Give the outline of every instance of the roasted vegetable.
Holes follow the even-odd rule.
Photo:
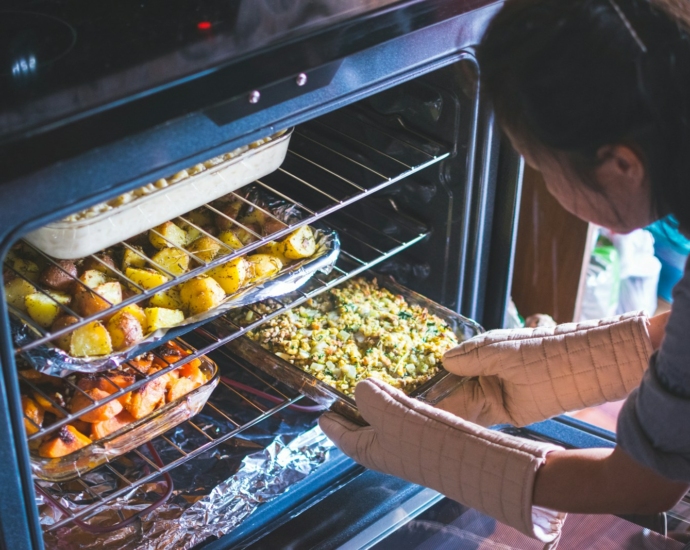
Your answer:
[[[249,282],[255,282],[260,281],[270,277],[278,273],[283,267],[282,263],[277,257],[266,254],[253,254],[246,257],[249,264]]]
[[[169,281],[169,278],[165,275],[156,270],[145,268],[133,268],[131,267],[126,269],[125,274],[133,282],[147,290],[155,288]]]
[[[28,435],[32,435],[38,432],[42,426],[44,418],[44,409],[35,401],[28,396],[22,395],[21,398],[24,420],[25,429]]]
[[[102,323],[97,320],[75,330],[72,334],[70,345],[70,355],[74,357],[83,357],[109,355],[113,351],[110,335]]]
[[[213,279],[209,277],[197,277],[182,284],[180,288],[180,297],[184,306],[190,315],[195,315],[213,308],[220,304],[226,296],[221,286]]]
[[[228,246],[232,248],[237,250],[241,249],[244,245],[233,231],[229,230],[219,233],[218,239]]]
[[[55,405],[58,405],[65,410],[66,406],[63,395],[58,391],[49,391],[43,392],[49,397],[47,398],[36,390],[32,390],[32,396],[35,401],[39,405],[47,412],[49,412],[59,418],[62,418],[66,415]]]
[[[123,410],[117,415],[109,419],[91,425],[91,436],[94,441],[101,439],[123,428],[136,420],[127,410]]]
[[[189,255],[183,251],[175,248],[168,247],[160,250],[150,259],[168,273],[178,276],[184,273],[189,269],[190,259]]]
[[[116,270],[115,263],[111,256],[107,254],[97,254],[84,260],[84,269],[91,270],[91,269],[103,272],[105,274],[110,277],[116,277]]]
[[[122,271],[125,273],[128,267],[141,268],[145,267],[147,263],[146,257],[140,247],[133,247],[136,251],[132,250],[129,248],[125,248],[123,253],[122,266]]]
[[[181,323],[184,319],[184,313],[179,310],[156,307],[151,308],[145,308],[145,312],[147,317],[148,328],[148,332],[151,333],[161,328],[172,327]]]
[[[167,401],[170,402],[174,401],[190,392],[198,386],[194,381],[188,378],[184,377],[180,377],[170,384],[169,390],[167,392]]]
[[[80,286],[75,290],[73,307],[74,311],[85,317],[91,316],[108,309],[112,306],[120,303],[123,299],[122,288],[121,284],[116,281],[109,281],[99,285],[90,290]],[[95,270],[90,270],[98,273]]]
[[[244,284],[248,278],[249,268],[249,262],[243,257],[238,257],[229,262],[216,267],[208,271],[208,275],[218,283],[226,294],[230,295],[238,291]]]
[[[221,247],[215,240],[207,236],[201,236],[193,242],[187,248],[188,251],[201,260],[206,263],[210,262],[214,259]]]
[[[108,320],[106,327],[110,335],[113,349],[117,351],[128,348],[142,340],[144,336],[144,332],[142,327],[137,318],[125,311],[120,311]]]
[[[154,228],[153,230],[149,231],[149,240],[152,245],[159,250],[164,248],[173,246],[182,247],[186,244],[187,237],[185,231],[183,230],[172,222],[168,221],[161,225]]]
[[[30,260],[19,258],[15,258],[17,259],[13,259],[11,263],[14,270],[19,273],[24,277],[32,282],[36,282],[39,277],[39,269],[38,265],[34,262]]]
[[[309,257],[315,253],[316,245],[314,234],[309,226],[302,226],[287,237],[282,243],[282,251],[285,257],[293,260],[297,260]]]
[[[135,317],[141,326],[144,333],[148,332],[147,331],[147,318],[145,312],[143,308],[136,304],[131,304],[126,306],[119,311],[126,312]]]
[[[83,391],[88,395],[76,391],[70,403],[70,412],[77,413],[81,410],[93,404],[89,397],[94,401],[102,401],[117,390],[107,391],[97,387],[89,389]],[[78,417],[83,421],[91,423],[101,422],[109,419],[120,413],[123,409],[123,406],[118,399],[114,399],[101,406]]]
[[[179,295],[179,291],[175,288],[171,288],[157,293],[152,296],[151,297],[148,302],[151,307],[160,307],[170,309],[182,309],[183,305]]]
[[[42,443],[37,451],[41,457],[52,458],[56,458],[68,455],[92,443],[91,439],[77,430],[77,429],[70,425],[66,425],[59,430],[57,436]]]
[[[26,311],[25,297],[36,292],[36,287],[26,280],[20,278],[16,278],[4,285],[6,299],[9,304],[20,311]]]
[[[52,291],[49,295],[38,292],[25,296],[25,308],[30,317],[38,324],[46,328],[51,326],[61,312],[60,303],[69,304],[71,298],[69,295],[56,291]]]
[[[55,320],[51,326],[51,331],[55,332],[79,322],[76,317],[68,315],[62,315],[55,319]],[[60,348],[68,352],[70,351],[72,333],[67,333],[57,338],[54,342]]]
[[[101,271],[93,269],[85,270],[78,278],[81,282],[89,288],[94,289],[99,286],[107,282],[107,278],[105,274]],[[75,286],[83,288],[83,286],[76,283]]]
[[[149,414],[165,401],[165,390],[166,380],[162,380],[163,377],[153,380],[140,388],[132,392],[132,397],[126,409],[134,418],[139,419],[144,417]]]
[[[67,260],[56,260],[57,265],[49,265],[41,275],[40,279],[40,283],[54,290],[66,291],[70,289],[74,283],[74,281],[77,277],[77,269],[73,261]]]

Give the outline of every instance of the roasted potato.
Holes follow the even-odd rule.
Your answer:
[[[150,307],[158,307],[170,309],[182,309],[183,305],[179,295],[179,291],[175,288],[171,288],[164,291],[159,292],[150,297],[148,303]]]
[[[21,398],[22,408],[24,416],[24,421],[25,429],[28,435],[31,435],[38,432],[42,426],[44,418],[44,409],[35,401],[26,395],[22,395]]]
[[[52,291],[49,295],[38,292],[30,294],[25,297],[25,304],[26,310],[30,317],[40,325],[46,328],[51,326],[61,312],[60,303],[67,305],[72,299],[69,295],[56,291]]]
[[[267,254],[254,254],[248,256],[246,258],[249,263],[249,282],[255,282],[263,280],[277,274],[283,267],[282,263],[277,257]]]
[[[73,307],[74,311],[86,317],[96,314],[122,302],[122,288],[120,283],[116,281],[111,281],[102,284],[94,288],[93,291],[88,290],[81,286],[77,288],[74,294],[74,300]]]
[[[147,263],[145,255],[140,247],[133,247],[138,251],[136,252],[128,248],[124,248],[122,263],[122,271],[126,272],[127,268],[131,267],[136,268],[141,268],[146,267]]]
[[[40,280],[41,284],[53,289],[63,291],[68,291],[72,286],[77,276],[77,269],[75,263],[69,260],[57,260],[56,262],[60,266],[52,265],[48,266],[41,275]]]
[[[219,230],[224,231],[228,230],[234,226],[233,220],[237,219],[244,205],[244,203],[236,199],[235,201],[229,202],[219,206],[218,209],[223,214],[215,214],[215,223]]]
[[[285,228],[286,224],[280,220],[267,216],[267,217],[262,227],[263,229],[263,235],[267,236],[272,234]]]
[[[184,218],[193,224],[197,226],[202,227],[212,224],[212,220],[210,212],[203,208],[191,211],[184,215]]]
[[[218,239],[231,248],[237,250],[241,249],[244,245],[233,231],[228,230],[220,233]]]
[[[287,265],[293,261],[283,255],[283,243],[274,241],[271,241],[256,249],[256,253],[264,254],[268,254],[273,256],[279,259],[283,265]]]
[[[182,247],[186,244],[187,238],[185,231],[170,221],[169,221],[149,231],[149,240],[152,245],[159,250],[164,248],[173,246]]]
[[[238,291],[244,284],[248,278],[249,270],[250,265],[246,259],[242,257],[238,257],[225,264],[216,267],[208,271],[208,276],[215,280],[221,287],[226,294],[232,294]]]
[[[55,332],[78,322],[76,317],[68,315],[62,315],[57,317],[51,326],[51,331]],[[72,333],[68,333],[59,337],[54,341],[57,346],[65,351],[69,352],[71,343]]]
[[[107,321],[106,327],[110,335],[113,349],[117,351],[128,348],[142,340],[144,336],[144,332],[142,327],[137,318],[125,311],[119,311]]]
[[[206,263],[210,262],[214,259],[221,247],[222,246],[209,236],[202,236],[189,245],[186,249],[196,257]]]
[[[256,224],[246,224],[247,229],[237,227],[233,230],[243,246],[256,241],[259,238],[254,235],[261,235],[262,232],[261,227]]]
[[[72,333],[72,337],[70,343],[70,355],[74,357],[101,356],[110,354],[113,350],[110,336],[104,325],[98,321],[94,321],[77,329]]]
[[[144,269],[131,267],[126,269],[125,274],[132,281],[147,290],[155,288],[169,281],[169,278],[165,275],[156,270],[144,268]]]
[[[39,456],[47,458],[56,458],[68,455],[92,443],[91,439],[69,424],[60,429],[55,437],[44,442],[40,446],[38,450]]]
[[[119,311],[126,312],[135,317],[141,326],[145,335],[147,332],[147,318],[145,312],[143,308],[136,304],[131,304],[126,306]]]
[[[116,268],[115,263],[111,256],[107,254],[101,253],[85,259],[84,262],[84,268],[88,270],[95,270],[100,271],[110,277],[116,277]]]
[[[316,247],[316,242],[313,232],[309,226],[303,226],[298,229],[289,235],[286,239],[282,241],[282,251],[285,257],[292,260],[297,260],[310,257],[315,253]]]
[[[183,312],[179,310],[159,307],[145,308],[145,311],[147,317],[148,329],[149,333],[154,332],[160,328],[172,327],[181,323],[185,317]]]
[[[37,289],[29,282],[20,278],[16,278],[4,285],[5,295],[8,304],[21,311],[26,311],[25,297],[29,295],[35,293]]]
[[[190,260],[190,256],[183,251],[175,248],[168,247],[160,250],[150,259],[164,270],[176,276],[182,275],[184,273],[189,269]]]
[[[76,392],[72,398],[70,404],[70,413],[76,413],[92,404],[91,399],[96,402],[104,399],[111,395],[115,390],[109,392],[96,387],[90,389],[84,390],[85,395],[80,392]],[[90,423],[102,422],[115,416],[123,410],[123,406],[118,399],[114,399],[101,406],[80,416],[79,419]]]
[[[78,278],[87,288],[93,289],[107,282],[107,278],[105,274],[101,271],[93,269],[90,269],[83,272]],[[75,288],[83,288],[83,286],[76,283]]]
[[[213,278],[202,276],[190,280],[184,283],[180,287],[180,298],[189,315],[195,315],[213,308],[219,305],[226,296],[222,288]]]
[[[16,271],[32,282],[36,282],[39,277],[39,269],[38,265],[34,262],[26,259],[17,258],[12,260],[12,266],[14,269]]]

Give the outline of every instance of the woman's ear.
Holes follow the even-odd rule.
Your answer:
[[[597,180],[609,196],[621,193],[638,191],[647,187],[647,177],[644,163],[638,154],[630,147],[623,145],[608,145],[600,148],[597,152],[599,164],[595,170]]]

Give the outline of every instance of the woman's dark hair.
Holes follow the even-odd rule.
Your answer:
[[[674,213],[684,231],[690,230],[690,40],[687,30],[690,20],[683,21],[676,18],[690,12],[689,0],[513,0],[508,0],[491,22],[478,50],[482,92],[493,103],[499,123],[529,147],[556,154],[591,187],[598,188],[591,174],[600,161],[596,153],[605,145],[626,144],[636,151],[643,161],[651,182],[653,209],[658,216]]]

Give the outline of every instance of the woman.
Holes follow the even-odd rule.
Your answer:
[[[446,353],[444,367],[455,374],[474,377],[434,409],[374,380],[359,383],[355,395],[361,412],[371,426],[363,429],[330,412],[322,417],[321,427],[340,448],[365,466],[434,488],[449,497],[484,512],[554,547],[566,513],[655,513],[671,508],[689,488],[690,474],[690,272],[676,286],[672,314],[649,319],[641,314],[630,314],[603,321],[515,331],[491,331]],[[501,127],[528,164],[542,172],[548,191],[568,210],[582,219],[625,233],[673,213],[685,230],[690,229],[690,0],[508,0],[489,28],[478,50],[483,94],[493,103]],[[629,395],[619,418],[616,449],[565,450],[556,446],[516,439],[481,427],[505,422],[521,426],[572,410],[624,398]]]

